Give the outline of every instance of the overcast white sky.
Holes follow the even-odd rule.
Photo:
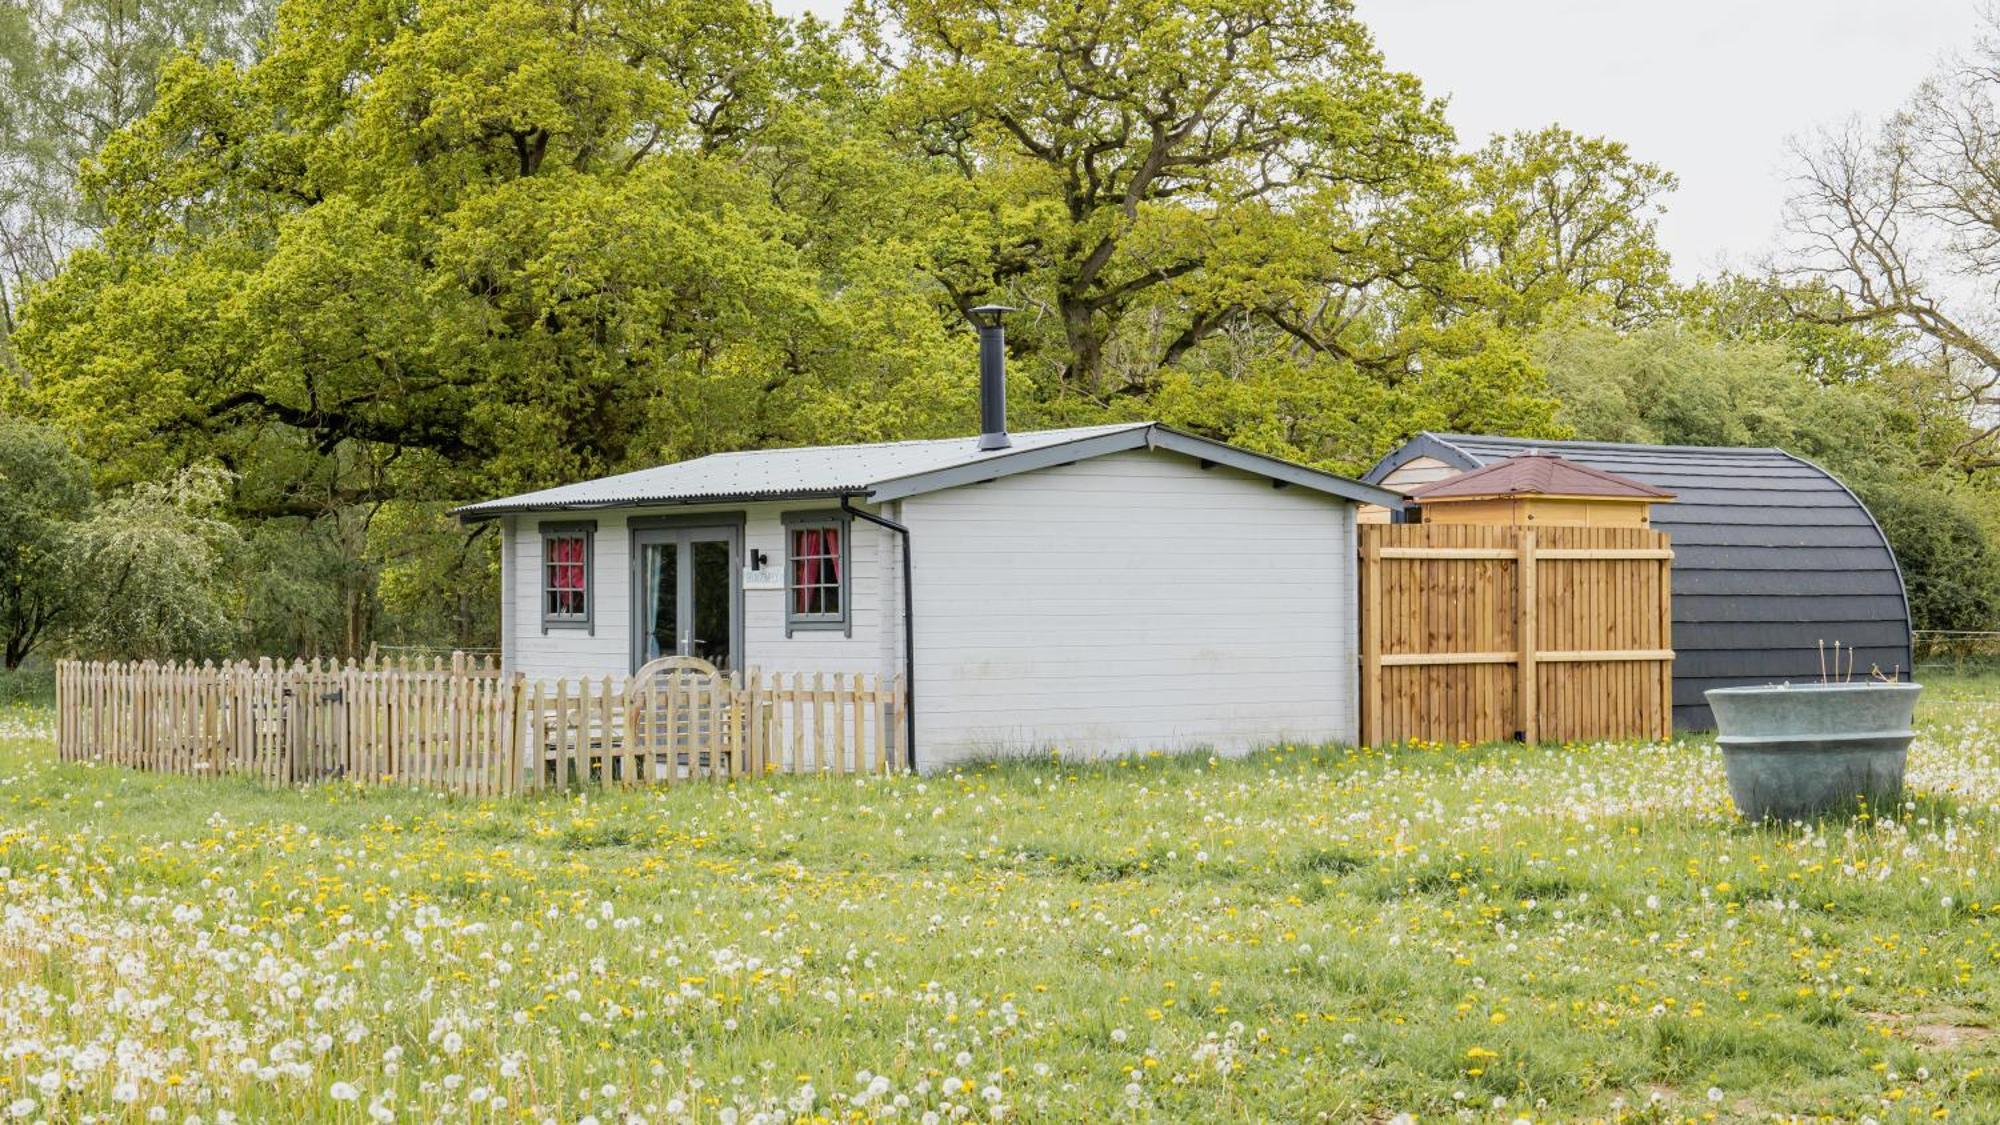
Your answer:
[[[1625,141],[1637,156],[1674,170],[1682,182],[1661,222],[1661,235],[1683,279],[1749,263],[1771,245],[1786,189],[1786,138],[1857,116],[1870,120],[1893,110],[1948,52],[1965,47],[1980,33],[1978,0],[1597,0],[1355,0],[1360,16],[1371,27],[1391,66],[1417,74],[1431,92],[1450,98],[1450,120],[1468,146],[1491,134],[1553,123]],[[781,11],[811,10],[837,21],[846,0],[775,0]]]

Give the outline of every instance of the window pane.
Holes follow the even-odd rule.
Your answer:
[[[549,618],[582,620],[587,618],[588,553],[587,536],[575,532],[545,536],[543,578],[545,612]]]
[[[733,581],[729,542],[716,540],[697,540],[691,544],[692,654],[726,670],[732,667],[732,621]]]
[[[811,558],[817,545],[817,530],[797,529],[791,533],[792,570],[791,579],[794,590],[794,614],[807,614],[813,612],[811,597],[811,587],[815,580],[816,562]]]
[[[662,544],[647,544],[644,548],[643,561],[646,578],[645,586],[647,631],[645,641],[645,657],[648,661],[678,652],[678,544],[670,542]]]
[[[843,575],[841,566],[842,528],[837,525],[822,527],[794,527],[788,533],[788,574],[791,590],[790,614],[796,619],[840,619],[843,611]]]

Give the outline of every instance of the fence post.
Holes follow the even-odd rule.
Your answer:
[[[59,761],[69,761],[70,757],[68,740],[69,726],[67,719],[67,694],[69,661],[57,661],[56,668],[56,741]]]
[[[1660,649],[1669,653],[1673,651],[1671,572],[1673,559],[1671,554],[1660,560],[1659,579],[1659,612]],[[1675,660],[1670,658],[1660,661],[1661,721],[1660,738],[1672,739],[1674,725],[1673,680]],[[1664,541],[1666,537],[1661,534],[1660,539]]]
[[[288,672],[280,668],[282,709],[286,754],[284,784],[292,784],[301,782],[307,742],[308,715],[306,709],[307,699],[305,693],[308,681],[303,665],[295,660]]]
[[[522,741],[523,767],[527,772],[524,785],[532,790],[542,788],[547,779],[543,731],[547,710],[544,704],[546,692],[541,681],[536,681],[530,697],[524,677],[519,681],[525,705],[518,733]]]
[[[507,794],[519,792],[524,786],[526,743],[524,736],[526,691],[524,679],[518,675],[504,681],[509,693],[499,742],[505,758],[502,763],[503,783]]]
[[[744,697],[749,729],[748,739],[749,743],[747,770],[752,776],[762,776],[766,771],[767,748],[765,742],[766,730],[761,670],[753,666],[747,674],[747,690]]]
[[[1537,533],[1532,527],[1519,530],[1517,565],[1518,577],[1517,638],[1519,647],[1517,696],[1520,712],[1522,740],[1531,745],[1540,741],[1537,656],[1538,646],[1538,563],[1536,557]]]

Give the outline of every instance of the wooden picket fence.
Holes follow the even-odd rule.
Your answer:
[[[1671,542],[1665,533],[1645,528],[1531,527],[1390,523],[1360,527],[1362,734],[1367,745],[1389,745],[1415,740],[1477,743],[1500,740],[1567,741],[1669,737],[1672,731]]]
[[[662,782],[776,773],[881,774],[903,768],[902,679],[861,674],[765,674],[753,669],[741,677],[713,676],[699,661],[672,661],[698,668],[666,670],[649,678],[644,669],[629,682],[581,679],[534,684],[525,695],[530,760],[542,767],[525,785]]]
[[[533,684],[474,659],[337,664],[330,662],[195,664],[62,662],[57,675],[58,748],[62,758],[194,776],[245,776],[280,785],[339,779],[364,784],[420,786],[479,796],[498,796],[542,787],[651,783],[795,772],[839,774],[885,773],[903,766],[904,687],[899,677],[747,673],[729,676],[698,660],[661,660],[624,681],[579,679]]]

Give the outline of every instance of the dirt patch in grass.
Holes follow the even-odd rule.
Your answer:
[[[1947,1050],[1962,1050],[1982,1046],[2000,1034],[1993,1028],[1969,1025],[1933,1023],[1916,1023],[1907,1028],[1911,1039],[1922,1045]]]
[[[2000,1036],[2000,1030],[1974,1021],[1980,1018],[1973,1013],[1956,1011],[1933,1011],[1914,1016],[1883,1012],[1865,1012],[1865,1018],[1872,1024],[1885,1027],[1898,1037],[1906,1039],[1917,1046],[1946,1051],[1974,1050],[1989,1045]]]

